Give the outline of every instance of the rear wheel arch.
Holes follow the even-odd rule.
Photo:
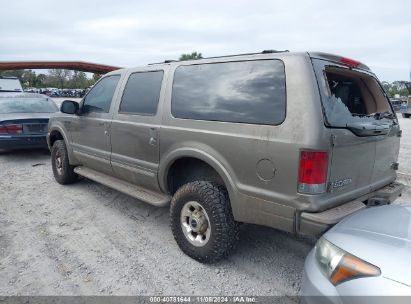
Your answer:
[[[207,177],[214,177],[208,181],[216,182],[222,184],[227,190],[232,206],[235,199],[235,188],[233,180],[228,170],[215,158],[203,151],[194,149],[184,149],[175,151],[162,160],[163,166],[160,165],[159,174],[159,178],[160,186],[164,192],[172,194],[179,188],[177,187],[170,187],[170,179],[178,166],[181,168],[181,164],[186,163],[193,163],[198,167],[194,168],[189,168],[186,172],[192,169],[191,173],[200,167],[200,169],[193,175],[201,178],[201,174],[208,173]],[[193,182],[193,178],[187,180],[187,182]]]
[[[167,176],[167,189],[170,194],[174,194],[184,184],[198,180],[204,180],[216,183],[225,186],[225,184],[223,180],[216,170],[206,162],[197,158],[191,157],[181,157],[173,162],[168,171]]]

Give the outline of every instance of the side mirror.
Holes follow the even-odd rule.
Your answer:
[[[77,114],[79,110],[79,105],[77,102],[69,100],[65,100],[61,105],[60,110],[62,113],[71,114]]]

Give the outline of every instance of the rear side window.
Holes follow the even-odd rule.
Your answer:
[[[93,112],[108,113],[110,109],[110,107],[116,87],[120,78],[120,75],[109,76],[105,77],[98,82],[91,90],[86,96],[83,105],[82,109],[82,113],[89,113]]]
[[[283,62],[279,60],[260,60],[256,61],[230,62],[183,66],[177,68],[174,77],[172,96],[172,115],[177,118],[259,124],[278,125],[285,119],[286,109],[285,75]]]
[[[128,113],[146,115],[155,115],[159,100],[161,87],[163,76],[163,71],[151,71],[149,72],[140,72],[131,74],[125,87],[119,111],[121,113]]]

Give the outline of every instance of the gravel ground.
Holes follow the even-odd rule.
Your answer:
[[[69,186],[61,186],[54,181],[48,151],[21,151],[12,153],[2,152],[0,156],[0,295],[179,295],[296,295],[299,291],[304,259],[314,242],[268,228],[243,224],[237,248],[229,258],[214,265],[203,265],[184,255],[177,246],[170,231],[168,208],[156,208],[86,179]],[[401,119],[403,132],[400,172],[411,173],[411,161],[409,156],[411,132],[411,120]],[[403,201],[410,197],[407,190]]]

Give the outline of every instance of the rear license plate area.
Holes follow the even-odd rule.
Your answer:
[[[43,134],[41,133],[46,133],[47,129],[47,125],[45,124],[25,124],[24,127],[24,132],[26,133],[33,134],[38,133]]]

